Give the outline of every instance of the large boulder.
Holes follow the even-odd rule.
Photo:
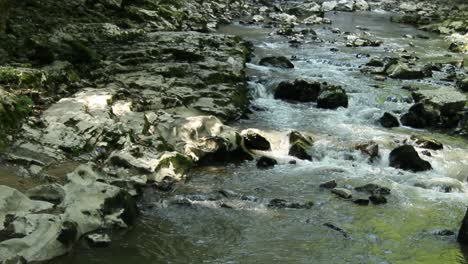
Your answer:
[[[429,104],[417,103],[410,108],[408,112],[401,117],[401,122],[404,126],[408,126],[416,128],[425,128],[435,126],[439,126],[441,122],[440,119],[440,111],[434,106]]]
[[[413,98],[417,103],[410,108],[408,112],[402,116],[401,121],[403,125],[419,128],[435,127],[442,128],[452,128],[457,126],[462,117],[462,113],[467,100],[465,95],[452,88],[441,88],[434,90],[420,90],[413,93]]]
[[[199,163],[222,162],[227,162],[244,160],[253,158],[243,148],[243,137],[234,129],[225,125],[217,118],[213,116],[194,116],[196,117],[178,118],[168,123],[157,126],[159,133],[166,143],[174,147],[175,150],[190,158],[194,161]]]
[[[287,69],[294,68],[294,64],[287,58],[283,56],[280,56],[276,57],[266,57],[262,58],[259,62],[259,65],[266,66],[276,67],[281,68],[285,68]]]
[[[348,106],[348,97],[345,90],[339,86],[327,85],[322,89],[319,96],[317,99],[317,107],[320,108],[331,109],[335,109],[339,107],[343,107],[347,108]]]
[[[416,151],[413,146],[407,145],[403,145],[391,151],[389,158],[390,166],[396,168],[416,172],[431,170],[432,168],[431,164],[427,161],[421,159]]]
[[[321,84],[318,82],[310,82],[303,80],[299,79],[292,82],[285,81],[280,83],[277,87],[274,94],[275,99],[279,99],[295,101],[304,102],[315,102],[319,95],[321,88]]]

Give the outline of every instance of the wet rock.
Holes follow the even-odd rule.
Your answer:
[[[371,200],[367,199],[360,198],[358,199],[353,200],[353,204],[354,203],[361,206],[365,206],[369,205],[370,201]]]
[[[339,107],[343,107],[347,108],[348,106],[348,97],[345,90],[339,86],[335,86],[329,85],[330,86],[323,87],[322,92],[321,90],[319,97],[317,99],[317,107],[320,108],[331,109],[335,109]]]
[[[371,60],[365,64],[366,66],[375,67],[384,67],[385,65],[384,61],[379,58],[371,58]]]
[[[276,67],[281,68],[285,68],[287,69],[294,68],[294,65],[290,60],[283,56],[278,56],[280,57],[265,57],[260,60],[259,65],[266,66]]]
[[[303,20],[303,23],[306,25],[326,24],[331,24],[331,20],[328,20],[330,19],[315,15],[312,15]]]
[[[354,10],[359,11],[366,11],[370,10],[370,7],[368,3],[364,0],[356,0],[354,4]]]
[[[451,230],[446,229],[443,229],[439,230],[434,230],[433,233],[434,234],[438,236],[454,236],[455,234],[456,233]]]
[[[417,145],[422,148],[434,150],[439,150],[443,149],[443,144],[432,138],[423,136],[418,136],[414,135],[410,137],[412,138],[410,139],[414,140]]]
[[[56,204],[58,204],[62,202],[65,196],[65,192],[62,186],[58,184],[48,184],[46,185],[41,185],[28,190],[26,194],[29,198],[35,200],[39,200],[49,202]]]
[[[329,189],[333,189],[337,187],[337,184],[335,180],[330,180],[332,181],[325,182],[320,184],[319,186],[322,188]]]
[[[468,210],[467,210],[461,224],[461,226],[458,232],[457,241],[462,244],[468,244]]]
[[[312,138],[297,131],[291,131],[288,135],[290,144],[293,144],[297,142],[301,142],[306,145],[311,146],[312,146],[313,142],[313,140]]]
[[[387,199],[382,195],[378,194],[374,194],[369,197],[369,199],[372,203],[377,205],[381,204],[385,204],[387,203]]]
[[[371,162],[380,157],[379,150],[379,145],[376,143],[372,141],[365,143],[356,145],[355,148],[355,149],[360,151],[363,154],[368,156]]]
[[[427,161],[421,159],[416,151],[412,146],[408,145],[403,145],[391,151],[389,158],[390,166],[395,168],[417,172],[431,170],[432,168],[431,164]]]
[[[440,111],[434,106],[429,104],[417,103],[411,107],[407,113],[402,116],[400,120],[403,125],[412,127],[417,128],[424,128],[436,126],[439,126],[441,122],[440,115]]]
[[[84,236],[89,246],[97,248],[100,248],[109,247],[111,243],[111,240],[108,234],[94,233]]]
[[[240,161],[252,159],[251,155],[243,149],[243,137],[234,129],[225,125],[217,118],[213,116],[193,116],[193,117],[170,119],[165,123],[161,123],[157,128],[161,136],[168,145],[173,146],[180,154],[174,153],[169,156],[175,155],[179,158],[174,162],[180,161],[179,165],[173,167],[182,169],[175,175],[181,175],[185,172],[184,168],[190,168],[190,160],[182,157],[188,157],[192,160],[201,164],[223,163]],[[155,168],[156,175],[159,180],[164,173],[159,173],[156,166]],[[154,161],[149,164],[156,164]]]
[[[364,192],[373,195],[389,195],[391,191],[390,190],[389,188],[380,186],[380,185],[375,184],[371,183],[370,184],[366,184],[362,186],[356,187],[355,190],[359,192]]]
[[[331,190],[331,192],[340,197],[345,199],[349,199],[352,198],[352,191],[349,190],[344,188],[335,188]]]
[[[264,22],[265,20],[265,18],[263,16],[259,15],[255,15],[252,17],[252,21],[257,22],[257,23],[260,22]]]
[[[354,10],[354,0],[339,0],[336,7],[335,8],[336,11],[351,12]]]
[[[274,94],[275,99],[279,99],[296,101],[305,102],[315,102],[319,95],[321,88],[321,84],[317,82],[310,82],[303,80],[299,79],[292,82],[281,82],[277,87]]]
[[[275,159],[264,156],[261,156],[257,161],[256,166],[259,168],[268,169],[266,168],[271,168],[278,164],[276,160]]]
[[[307,153],[307,145],[299,141],[297,141],[291,145],[289,149],[288,155],[295,157],[302,160],[312,160],[312,156]]]
[[[386,66],[385,72],[389,77],[397,79],[421,79],[427,77],[429,77],[432,73],[433,72],[428,72],[421,69],[412,68],[407,64],[402,62],[396,61],[396,62],[388,64]]]
[[[432,157],[432,155],[430,151],[424,150],[420,152],[422,153],[420,154],[426,155],[424,156]]]
[[[464,35],[463,35],[456,33],[457,34],[453,34],[447,37],[447,40],[451,42],[449,49],[450,51],[454,52],[463,53],[467,53],[468,51],[468,33]]]
[[[348,237],[348,233],[341,228],[333,224],[329,223],[325,223],[324,226],[332,229],[339,232],[340,233],[345,237]]]
[[[435,127],[436,128],[452,128],[457,126],[462,117],[460,114],[462,112],[466,102],[467,102],[467,98],[464,94],[459,92],[452,88],[441,88],[434,90],[420,90],[413,92],[412,96],[417,103],[410,108],[407,114],[404,114],[401,119],[403,125],[419,128]]]
[[[271,208],[277,208],[284,209],[282,208],[301,209],[308,209],[312,208],[313,204],[313,202],[298,203],[294,202],[289,202],[285,200],[281,199],[273,199],[269,202],[268,207]]]
[[[326,12],[327,12],[331,11],[335,9],[338,3],[337,2],[337,1],[332,0],[334,1],[327,1],[322,3],[322,10]]]
[[[400,124],[397,118],[393,115],[387,112],[385,112],[383,116],[379,119],[380,124],[384,127],[387,128],[399,127],[400,125]]]
[[[376,47],[380,46],[383,42],[380,40],[372,40],[362,37],[355,35],[348,35],[345,37],[346,41],[346,46],[351,47]]]
[[[459,89],[464,92],[468,92],[468,77],[466,77],[466,78],[458,80],[457,83],[457,85],[458,89]]]
[[[253,129],[249,129],[242,131],[241,135],[243,136],[244,140],[244,145],[247,149],[251,149],[267,151],[271,149],[271,146],[269,141],[264,137],[260,134],[260,131]]]

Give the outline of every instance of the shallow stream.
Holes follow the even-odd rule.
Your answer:
[[[468,175],[468,144],[462,140],[443,135],[408,128],[384,129],[376,122],[385,111],[403,112],[412,105],[406,102],[411,96],[409,92],[400,88],[409,83],[395,80],[375,81],[372,76],[359,72],[359,66],[367,62],[369,58],[356,58],[357,53],[379,55],[403,48],[427,61],[447,61],[464,58],[458,56],[446,57],[447,45],[441,38],[408,26],[391,23],[389,14],[373,13],[331,13],[332,25],[342,31],[359,32],[358,26],[366,27],[372,38],[383,40],[382,47],[348,48],[342,35],[334,34],[327,25],[313,26],[322,41],[312,41],[297,48],[290,47],[285,37],[268,34],[274,30],[253,26],[232,25],[222,28],[220,33],[241,35],[255,44],[255,56],[248,66],[253,103],[257,110],[249,118],[232,125],[240,129],[257,128],[267,132],[274,149],[268,155],[276,157],[281,163],[272,169],[258,170],[254,161],[223,167],[208,167],[195,170],[187,183],[178,185],[170,195],[148,190],[142,203],[143,215],[133,229],[114,236],[111,248],[92,249],[83,245],[65,257],[58,259],[55,263],[316,263],[466,263],[465,252],[456,241],[456,235],[441,235],[441,230],[450,230],[456,233],[468,203],[468,187],[465,180]],[[297,78],[325,81],[343,86],[350,97],[349,108],[334,110],[317,109],[313,104],[295,104],[273,99],[272,89],[278,82]],[[433,171],[414,173],[395,169],[388,166],[388,153],[413,134],[430,135],[444,144],[444,150],[432,151],[432,157],[422,156],[433,165]],[[334,179],[339,186],[351,188],[368,183],[376,183],[392,189],[386,205],[359,206],[318,187],[319,183]],[[296,160],[297,164],[289,164],[287,133],[293,129],[314,134],[316,142],[310,151],[313,157],[313,162]],[[287,70],[259,66],[255,63],[262,57],[269,55],[295,56],[295,69]],[[296,202],[312,201],[315,205],[310,209],[273,209],[266,205],[274,197]],[[354,146],[372,140],[380,145],[381,159],[371,164]],[[443,81],[410,81],[418,86],[447,85]],[[406,34],[430,36],[430,40],[402,38]],[[228,190],[228,198],[216,199],[219,190]]]

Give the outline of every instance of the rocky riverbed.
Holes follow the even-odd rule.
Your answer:
[[[230,261],[306,263],[311,255],[319,262],[346,263],[366,262],[395,263],[414,258],[416,262],[430,261],[453,263],[463,255],[455,240],[464,213],[466,196],[468,120],[464,39],[467,32],[466,5],[457,5],[457,14],[449,17],[447,7],[435,2],[414,3],[395,1],[168,1],[110,1],[60,2],[63,12],[53,11],[53,1],[10,3],[0,0],[0,5],[9,6],[9,20],[0,20],[0,54],[5,54],[0,69],[0,143],[2,150],[0,173],[0,261],[45,261],[72,252],[56,262],[100,263],[134,259],[152,262],[226,262]],[[421,246],[406,253],[399,252],[416,240]],[[285,254],[265,253],[264,243]],[[94,249],[111,246],[106,254]],[[277,237],[265,237],[266,227]],[[24,21],[25,16],[34,11],[35,15]],[[452,34],[445,39],[437,34]]]

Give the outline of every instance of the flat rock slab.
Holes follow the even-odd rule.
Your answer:
[[[434,90],[420,90],[413,93],[413,97],[418,101],[422,100],[426,100],[440,106],[444,106],[449,104],[452,105],[459,105],[462,109],[466,103],[467,99],[466,95],[458,91],[454,88],[442,88]]]

